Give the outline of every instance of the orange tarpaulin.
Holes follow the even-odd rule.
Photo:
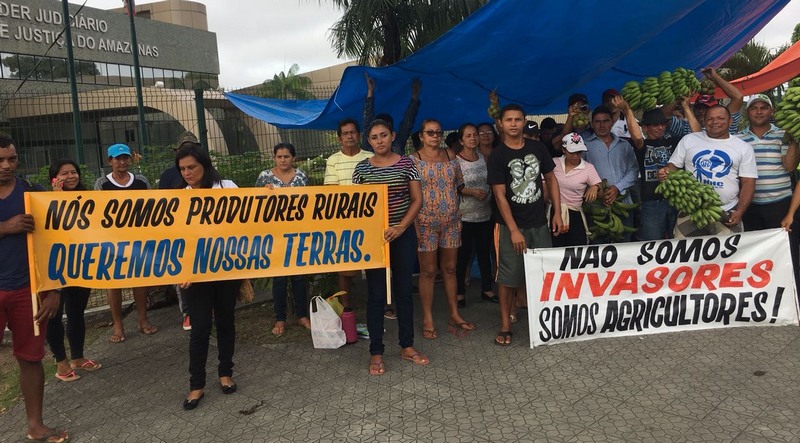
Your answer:
[[[792,79],[800,74],[800,41],[798,41],[761,70],[757,72],[732,81],[731,84],[738,88],[746,96],[767,91]],[[717,98],[726,96],[718,87],[715,94]]]

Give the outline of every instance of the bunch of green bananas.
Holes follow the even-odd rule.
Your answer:
[[[589,115],[588,111],[582,111],[577,113],[573,119],[573,127],[577,130],[581,130],[587,126],[589,122]]]
[[[654,108],[659,104],[664,105],[674,102],[677,98],[686,97],[699,88],[700,83],[695,75],[694,71],[679,67],[674,72],[664,71],[657,77],[646,77],[641,84],[635,81],[629,81],[622,86],[621,94],[634,111],[646,111]]]
[[[723,211],[720,207],[722,203],[717,193],[711,185],[701,183],[687,171],[679,169],[671,172],[664,181],[659,184],[655,190],[666,198],[672,206],[684,214],[688,214],[691,221],[699,228],[703,228],[720,220]]]
[[[489,99],[490,105],[487,110],[488,115],[494,120],[500,120],[500,112],[499,99],[494,89],[489,94]]]
[[[613,241],[619,241],[623,239],[625,233],[636,232],[636,228],[625,226],[623,224],[623,219],[629,218],[629,211],[637,207],[639,204],[626,204],[619,201],[620,195],[609,207],[602,203],[605,190],[608,186],[605,178],[602,183],[596,200],[591,203],[584,203],[583,208],[585,214],[591,217],[590,232],[589,239],[594,240],[600,238],[607,239]]]
[[[786,131],[794,141],[800,141],[800,77],[797,77],[789,82],[790,87],[786,91],[781,102],[776,107],[776,111],[774,117],[778,126]]]
[[[715,95],[716,89],[716,84],[711,80],[705,77],[700,83],[698,93],[701,95]]]

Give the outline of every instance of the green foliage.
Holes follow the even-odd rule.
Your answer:
[[[272,80],[265,80],[261,86],[256,92],[256,95],[261,97],[281,99],[293,99],[297,100],[306,99],[314,99],[315,97],[313,93],[309,91],[313,83],[311,79],[307,77],[298,75],[299,69],[298,64],[293,64],[289,69],[288,73],[282,72],[275,74]]]
[[[758,72],[789,47],[789,45],[785,45],[775,50],[770,49],[762,42],[753,40],[747,43],[720,67],[720,75],[727,80],[731,80],[743,77]],[[767,95],[774,101],[779,98],[783,88],[781,85],[771,90],[762,92]]]
[[[487,0],[330,0],[334,5],[344,10],[343,16],[330,28],[329,40],[340,58],[344,55],[358,59],[359,64],[385,66],[393,64],[430,43],[485,4]]]
[[[260,152],[249,152],[239,155],[228,155],[217,153],[212,151],[210,154],[216,168],[222,177],[233,181],[240,187],[253,187],[259,174],[264,170],[272,168],[274,165],[273,159],[263,159]]]
[[[791,43],[794,44],[800,41],[800,23],[798,23],[794,28],[791,38]]]
[[[337,273],[322,273],[309,276],[309,288],[308,292],[309,298],[316,296],[320,296],[326,298],[338,292],[338,277]]]
[[[38,169],[36,174],[27,177],[30,182],[40,184],[46,191],[51,189],[49,174],[49,166],[44,166]],[[94,173],[89,167],[84,164],[80,164],[81,174],[81,180],[84,186],[88,189],[93,189],[93,186],[98,177]]]

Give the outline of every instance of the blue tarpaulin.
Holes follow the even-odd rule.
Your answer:
[[[416,124],[427,118],[438,118],[446,129],[453,129],[465,122],[487,121],[488,93],[495,89],[502,105],[513,102],[522,105],[528,114],[554,114],[566,112],[567,98],[574,91],[588,94],[591,107],[599,104],[602,91],[609,88],[619,89],[628,79],[640,80],[680,66],[698,71],[705,66],[719,66],[748,41],[786,5],[789,0],[678,0],[645,2],[637,0],[593,1],[585,0],[495,0],[486,5],[430,45],[394,65],[382,68],[350,67],[345,70],[340,85],[329,100],[274,100],[236,94],[226,94],[233,104],[249,115],[282,128],[335,129],[339,120],[350,117],[360,120],[366,90],[365,73],[376,79],[375,113],[390,113],[398,123],[409,101],[411,79],[418,76],[422,81],[421,102]]]

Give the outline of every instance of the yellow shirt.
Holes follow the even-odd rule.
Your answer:
[[[373,153],[362,149],[356,154],[352,156],[345,155],[340,151],[333,154],[327,159],[324,181],[325,185],[333,184],[344,185],[351,185],[353,171],[356,165],[361,161],[373,157]]]

